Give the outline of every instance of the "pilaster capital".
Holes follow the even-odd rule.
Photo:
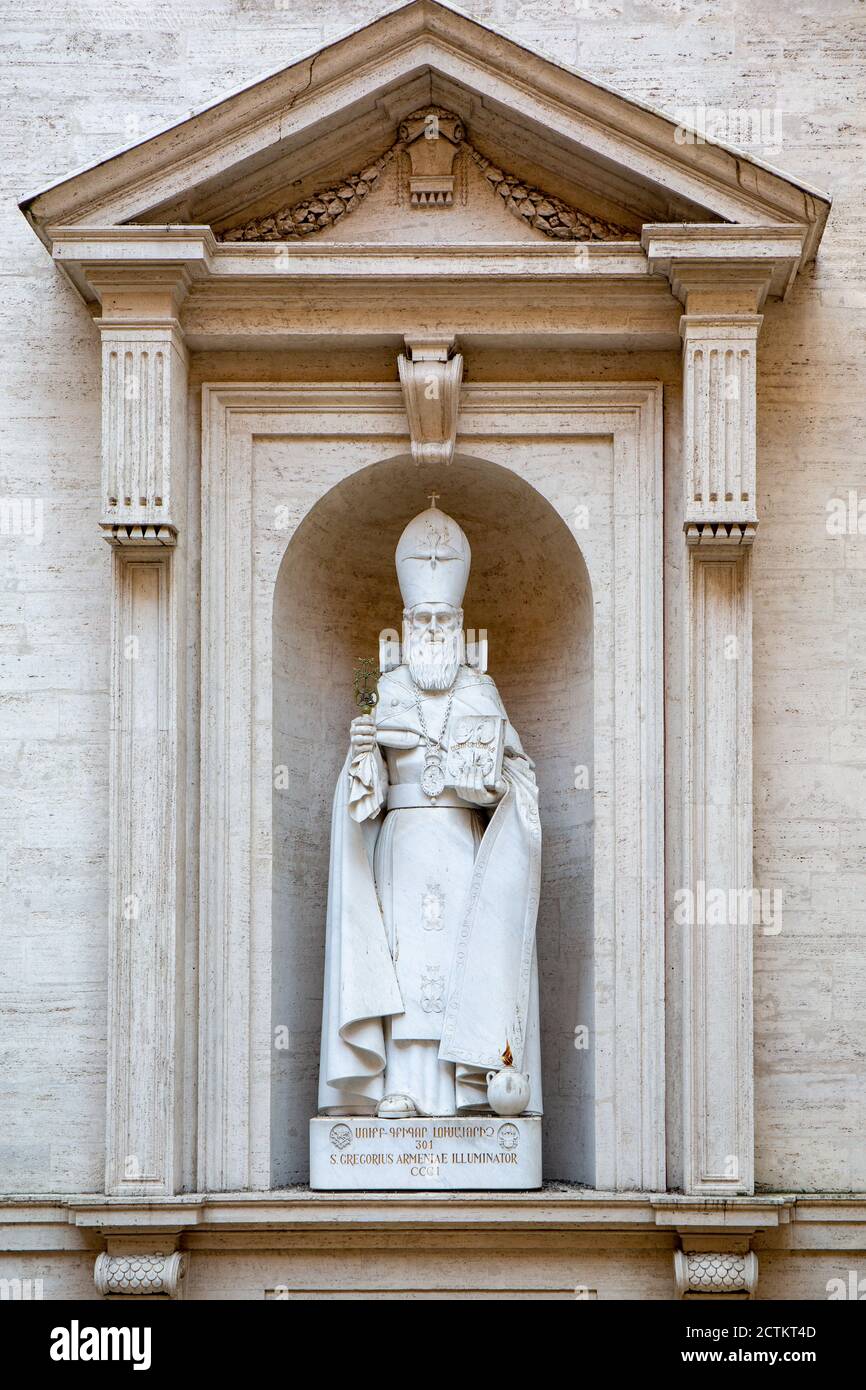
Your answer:
[[[685,498],[683,523],[687,544],[735,547],[752,543],[757,525],[756,494],[756,353],[762,315],[755,312],[684,312],[679,328],[683,344],[683,415]]]
[[[94,320],[102,333],[120,327],[135,331],[158,330],[171,327],[182,340],[180,321],[181,309],[191,286],[200,273],[200,268],[183,260],[144,261],[118,258],[98,261],[87,266],[88,288],[97,296],[101,312]]]
[[[160,227],[122,225],[97,228],[85,226],[60,226],[51,229],[52,255],[87,302],[100,304],[103,318],[109,320],[115,316],[163,319],[177,314],[191,284],[204,281],[212,274],[216,243],[210,227],[185,225]]]
[[[97,321],[102,341],[102,506],[100,522],[104,537],[111,545],[156,546],[175,545],[184,517],[188,355],[177,314],[190,281],[182,266],[169,273],[165,268],[142,275],[123,276],[102,286],[103,314]]]
[[[733,343],[740,342],[752,345],[756,343],[763,321],[763,314],[743,312],[744,313],[684,313],[680,319],[680,335],[684,343],[688,341],[703,341],[709,338]]]

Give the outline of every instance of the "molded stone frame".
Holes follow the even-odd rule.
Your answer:
[[[116,747],[122,751],[136,720],[137,689],[160,690],[162,731],[175,748],[158,801],[157,836],[139,836],[133,856],[113,853],[109,1053],[107,1190],[119,1196],[244,1185],[268,1187],[269,1114],[249,1110],[269,1060],[249,1055],[250,971],[233,972],[236,952],[265,968],[250,941],[251,859],[241,854],[228,881],[220,841],[206,825],[200,866],[204,1006],[197,1026],[191,935],[180,885],[185,871],[185,626],[184,575],[199,546],[194,526],[185,532],[186,351],[191,343],[241,347],[271,311],[273,291],[290,272],[272,247],[225,248],[245,312],[222,302],[210,233],[115,228],[73,233],[79,272],[102,302],[105,380],[103,532],[118,552],[116,611],[126,602],[120,585],[133,552],[160,566],[168,587],[138,588],[136,614],[145,631],[170,635],[141,647],[153,669],[135,668],[134,709],[125,692],[131,672],[117,654],[123,627],[115,632],[114,692]],[[803,254],[803,229],[700,225],[644,227],[643,245],[590,255],[597,323],[584,324],[585,345],[608,342],[673,346],[677,327],[683,341],[684,452],[681,555],[688,590],[667,616],[685,640],[682,672],[673,672],[666,713],[682,749],[680,811],[669,821],[668,884],[696,891],[700,882],[740,894],[750,892],[750,641],[748,549],[755,537],[755,350],[765,300],[786,293]],[[669,1039],[671,1171],[686,1191],[727,1194],[752,1190],[751,942],[741,930],[736,945],[695,925],[669,934],[669,983],[682,981],[681,1044]],[[561,265],[562,282],[538,272],[559,265],[560,250],[546,246],[513,266],[510,249],[486,251],[480,262],[460,250],[413,252],[411,291],[400,303],[383,290],[403,275],[400,249],[374,248],[386,277],[374,287],[367,255],[347,264],[328,252],[348,335],[367,331],[372,288],[393,317],[423,322],[428,289],[439,281],[439,311],[476,315],[476,334],[513,333],[506,268],[543,299],[548,330],[575,339],[562,292],[577,289],[584,271]],[[610,978],[623,1035],[599,1053],[596,1095],[606,1096],[611,1118],[599,1122],[596,1183],[609,1189],[665,1185],[660,1153],[662,1070],[658,1057],[661,986],[657,956],[618,945]],[[219,500],[211,435],[227,426],[208,416],[205,422],[204,572],[205,770],[213,764],[212,729],[227,715],[211,667],[236,614],[225,594],[246,593],[251,523],[248,492]],[[234,431],[260,389],[265,417],[282,390],[308,423],[327,405],[329,428],[355,439],[390,422],[386,458],[408,437],[404,404],[395,387],[225,387],[225,417]],[[621,408],[615,392],[659,392],[659,387],[549,387],[464,387],[465,433],[482,392],[500,432],[530,411],[536,432],[558,389],[567,429],[589,401],[602,413]],[[237,748],[234,730],[250,722],[243,661],[232,677],[224,782],[205,786],[201,804],[225,826],[227,785],[235,817],[249,815],[249,753]],[[112,762],[112,834],[136,824],[153,792],[150,759]],[[723,629],[738,642],[737,717],[729,720],[718,661],[705,640]],[[643,548],[640,584],[624,608],[624,632],[647,594],[661,594],[661,554]],[[173,880],[170,915],[147,911],[132,933],[121,909],[135,889],[133,875],[144,885],[150,907]],[[616,792],[626,823],[642,788],[661,784],[635,757]],[[722,552],[734,555],[743,602],[733,603],[719,580]],[[718,369],[730,355],[741,394],[736,411],[718,390]],[[251,468],[249,433],[233,441],[231,484]],[[736,842],[711,828],[717,806],[737,811]],[[661,633],[644,624],[645,670],[662,659]],[[505,278],[494,299],[482,285],[492,263]],[[662,314],[650,323],[634,310],[646,293]],[[709,1050],[701,1039],[715,1017],[726,1027]],[[661,694],[647,709],[650,730],[661,727]],[[262,250],[274,279],[261,298]],[[628,891],[649,893],[650,874],[641,873]],[[636,274],[624,291],[617,272],[626,261]],[[156,994],[140,986],[154,959]],[[629,913],[616,921],[615,940],[631,930]],[[162,441],[158,454],[140,450],[142,437]],[[702,772],[701,749],[716,758],[709,778]],[[478,291],[488,317],[480,323],[471,297]],[[198,1109],[202,1132],[178,1120]],[[280,312],[282,335],[301,331]],[[120,351],[129,388],[118,391]],[[235,821],[225,851],[237,856]],[[65,233],[57,231],[55,254],[63,256]],[[140,1158],[163,1151],[158,1167]],[[650,915],[639,930],[653,940]],[[117,487],[119,462],[129,488]],[[158,1134],[167,1114],[170,1138]],[[357,408],[366,389],[366,416]]]
[[[203,388],[202,724],[199,1105],[199,1188],[206,1191],[268,1189],[271,1163],[269,1035],[252,1021],[270,1006],[269,951],[271,924],[271,673],[270,632],[254,621],[255,604],[273,584],[282,554],[311,501],[286,497],[293,524],[264,565],[255,558],[265,542],[254,528],[254,440],[294,434],[345,442],[345,470],[408,453],[407,422],[399,385],[215,385]],[[462,389],[457,454],[491,457],[485,439],[561,444],[562,469],[567,469],[568,439],[607,437],[613,462],[611,530],[584,549],[596,605],[596,686],[595,733],[596,1187],[605,1190],[665,1190],[663,818],[663,683],[661,523],[661,388],[656,384],[468,385]]]

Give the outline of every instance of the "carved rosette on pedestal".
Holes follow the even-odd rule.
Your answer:
[[[132,1297],[137,1298],[154,1297],[177,1298],[182,1296],[182,1285],[186,1272],[186,1257],[184,1253],[176,1251],[169,1253],[144,1253],[112,1254],[105,1252],[97,1257],[94,1274],[97,1291],[102,1297]]]

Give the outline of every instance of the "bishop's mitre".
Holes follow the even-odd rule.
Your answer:
[[[396,570],[405,608],[409,609],[418,604],[442,602],[460,609],[468,580],[471,560],[469,541],[461,528],[451,517],[432,506],[416,516],[403,531],[396,549]]]

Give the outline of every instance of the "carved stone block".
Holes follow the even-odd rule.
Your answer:
[[[157,1296],[175,1298],[181,1296],[183,1279],[186,1273],[186,1255],[176,1251],[171,1253],[146,1253],[112,1254],[104,1252],[97,1257],[94,1274],[97,1291],[104,1297],[128,1296],[140,1298]]]
[[[730,1252],[688,1251],[678,1250],[674,1255],[677,1298],[753,1298],[757,1284],[758,1274],[757,1255],[752,1251],[738,1253]]]
[[[445,339],[436,341],[406,341],[407,353],[399,355],[398,366],[410,430],[412,458],[419,464],[449,464],[453,457],[456,436],[460,386],[463,368],[463,356],[453,351],[452,340]]]
[[[311,1186],[314,1190],[441,1191],[458,1190],[528,1190],[541,1187],[541,1119],[538,1115],[506,1118],[488,1114],[468,1116],[416,1117],[405,1121],[366,1117],[315,1118],[310,1121]]]
[[[755,368],[757,339],[761,315],[736,315],[724,316],[684,315],[681,326],[684,348],[683,376],[686,479],[685,528],[713,526],[714,538],[719,526],[740,528],[736,543],[749,544],[756,526]]]
[[[102,334],[103,368],[102,397],[102,510],[100,525],[109,544],[174,545],[181,522],[185,487],[183,472],[185,453],[187,358],[178,330],[168,324],[154,328],[103,327]]]
[[[454,181],[454,162],[465,136],[464,127],[459,118],[439,107],[431,107],[415,112],[399,125],[399,135],[411,163],[410,188],[411,202],[414,207],[448,206],[453,203]]]

